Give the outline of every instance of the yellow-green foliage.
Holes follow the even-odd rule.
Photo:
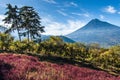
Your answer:
[[[5,50],[7,50],[8,49],[11,42],[13,42],[13,37],[8,34],[6,34],[0,33],[0,49]]]
[[[108,49],[100,48],[101,47],[97,44],[91,44],[86,46],[85,44],[79,43],[67,43],[63,42],[63,40],[58,37],[49,37],[51,38],[47,40],[40,43],[36,43],[33,41],[23,40],[21,42],[19,41],[14,41],[12,37],[10,35],[6,34],[0,34],[0,50],[4,50],[9,51],[20,53],[31,53],[44,55],[49,56],[57,56],[65,58],[68,58],[72,60],[78,61],[89,62],[89,64],[91,64],[97,67],[101,67],[103,69],[107,69],[112,71],[116,70],[115,71],[119,72],[120,68],[119,69],[120,65],[120,46],[115,46]]]
[[[120,46],[116,46],[112,47],[108,49],[107,50],[96,57],[92,57],[94,58],[92,61],[92,63],[96,66],[106,70],[111,71],[118,73],[119,73],[120,69]]]

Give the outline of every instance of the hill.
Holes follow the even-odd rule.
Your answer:
[[[71,43],[75,43],[75,41],[65,36],[59,36],[64,42]]]
[[[107,22],[101,21],[97,19],[94,19],[92,20],[87,24],[81,28],[67,35],[67,37],[68,37],[78,42],[89,43],[98,43],[102,45],[103,46],[110,46],[115,45],[120,43],[120,34],[119,36],[120,31],[120,27],[117,26],[109,23]]]
[[[120,80],[120,77],[116,77],[109,74],[105,72],[101,71],[99,71],[83,67],[74,66],[69,64],[60,64],[52,63],[44,61],[40,62],[37,58],[30,56],[18,54],[12,54],[8,53],[10,54],[3,53],[5,54],[0,54],[0,80]]]
[[[65,42],[70,43],[74,43],[75,41],[65,36],[56,36],[59,37]],[[42,40],[43,41],[49,39],[51,35],[43,35],[41,36]]]

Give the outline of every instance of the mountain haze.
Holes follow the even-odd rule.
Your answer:
[[[106,46],[110,46],[115,45],[120,43],[120,27],[117,26],[109,23],[107,22],[101,21],[97,19],[94,19],[92,20],[87,24],[81,28],[77,30],[72,33],[71,33],[66,36],[78,42],[89,43],[98,43],[105,47]]]
[[[65,36],[56,36],[60,38],[65,42],[70,43],[75,43],[75,41]],[[49,39],[50,39],[51,35],[43,35],[41,36],[42,40],[43,41]]]

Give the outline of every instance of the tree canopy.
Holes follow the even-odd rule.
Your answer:
[[[30,41],[28,40],[37,40],[41,41],[41,33],[46,31],[44,31],[44,26],[41,25],[41,21],[40,21],[41,19],[38,14],[33,7],[28,6],[24,6],[20,8],[18,8],[15,4],[14,8],[11,4],[7,4],[7,10],[8,10],[5,14],[6,16],[4,20],[3,21],[8,24],[11,24],[10,28],[7,30],[6,29],[6,33],[10,33],[12,31],[17,30],[20,42],[21,40],[21,36],[27,36],[28,42]]]

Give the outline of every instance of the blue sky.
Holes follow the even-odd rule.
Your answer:
[[[42,19],[42,25],[46,26],[45,27],[45,31],[47,31],[43,34],[52,35],[65,35],[70,33],[80,28],[90,21],[92,19],[97,18],[101,20],[109,22],[116,25],[120,26],[120,0],[1,0],[0,3],[0,25],[4,25],[2,21],[1,20],[6,16],[2,15],[5,13],[6,9],[6,4],[10,3],[10,4],[14,5],[18,5],[20,7],[25,5],[34,7],[35,9],[39,14]]]

